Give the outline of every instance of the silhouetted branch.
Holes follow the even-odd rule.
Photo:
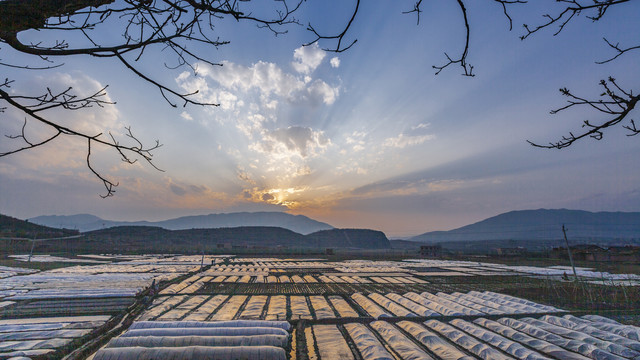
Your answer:
[[[608,81],[602,80],[600,83],[604,90],[600,95],[602,99],[592,100],[581,97],[575,95],[565,88],[559,90],[565,96],[569,97],[568,104],[558,109],[551,111],[552,114],[577,106],[588,106],[600,113],[606,114],[609,118],[596,124],[589,120],[584,120],[582,127],[584,130],[576,135],[572,131],[568,135],[562,137],[558,142],[552,142],[547,145],[543,145],[527,140],[531,145],[541,148],[552,148],[559,149],[566,148],[582,138],[589,137],[600,141],[604,135],[603,131],[608,128],[618,124],[627,117],[634,108],[640,99],[640,95],[633,95],[633,91],[628,91],[624,90],[619,86],[614,78],[609,77]],[[630,119],[630,124],[622,126],[630,132],[627,136],[634,136],[640,133],[633,119]]]
[[[441,66],[431,66],[436,70],[435,74],[437,75],[446,68],[451,65],[458,64],[462,67],[464,72],[463,75],[472,77],[476,75],[473,74],[473,66],[467,63],[467,57],[469,49],[470,32],[470,28],[467,15],[467,11],[462,0],[457,0],[458,5],[462,12],[465,28],[465,43],[463,51],[460,57],[453,59],[445,52],[445,55],[448,61],[448,62]]]
[[[146,74],[137,62],[153,47],[170,50],[177,60],[169,67],[174,69],[187,65],[195,74],[199,61],[214,66],[219,64],[211,60],[209,52],[196,51],[192,44],[216,47],[229,43],[215,36],[215,23],[221,19],[230,17],[238,21],[248,21],[268,29],[277,35],[287,32],[281,28],[289,24],[300,24],[293,16],[304,0],[291,0],[292,6],[286,0],[277,0],[273,14],[262,16],[253,16],[251,8],[263,6],[258,2],[226,0],[5,0],[0,2],[0,42],[6,44],[5,49],[9,48],[43,62],[44,66],[20,65],[0,61],[0,65],[28,70],[37,69],[48,70],[64,65],[54,63],[53,59],[66,56],[90,56],[96,58],[115,58],[139,78],[158,88],[162,97],[173,107],[177,106],[176,98],[185,105],[219,106],[215,104],[197,100],[198,88],[184,94]],[[21,146],[0,154],[5,156],[44,145],[62,135],[87,139],[87,165],[90,171],[104,183],[107,197],[113,195],[118,184],[107,179],[91,164],[91,152],[96,145],[106,146],[116,150],[124,162],[132,164],[141,158],[154,168],[159,170],[152,161],[152,151],[161,146],[157,140],[153,146],[145,147],[132,132],[130,128],[126,128],[126,138],[135,145],[123,145],[109,132],[108,137],[86,133],[71,126],[64,126],[59,122],[42,114],[53,109],[75,110],[110,104],[106,99],[106,87],[88,96],[76,96],[70,88],[54,94],[49,88],[44,94],[36,96],[15,94],[4,90],[13,82],[8,79],[0,86],[0,100],[27,115],[20,134],[9,134],[8,138],[21,141]],[[37,141],[29,138],[25,130],[31,121],[41,123],[54,130],[52,135]],[[51,40],[30,42],[17,34],[28,30],[48,31],[61,37]],[[115,28],[121,32],[115,36],[104,36],[112,33]]]
[[[584,11],[592,11],[593,15],[585,17],[593,21],[598,21],[605,15],[610,6],[617,5],[631,1],[629,0],[592,0],[588,2],[579,0],[557,0],[558,3],[564,3],[569,4],[560,11],[553,15],[549,13],[542,16],[547,20],[539,25],[531,27],[525,23],[523,26],[527,33],[521,36],[522,40],[539,31],[551,26],[556,26],[558,27],[556,31],[553,35],[559,34],[564,28],[575,16],[579,16]]]
[[[337,40],[335,49],[333,48],[325,48],[324,50],[338,53],[343,52],[347,50],[353,46],[357,41],[357,39],[353,40],[350,44],[346,46],[342,46],[342,42],[346,34],[350,28],[358,12],[360,4],[360,0],[356,0],[356,5],[354,10],[346,26],[341,33],[332,36],[319,34],[314,27],[310,23],[307,28],[307,29],[313,33],[316,38],[312,41],[303,45],[307,46],[311,45],[322,40]]]
[[[26,129],[28,121],[26,117],[19,135],[5,135],[8,139],[21,140],[25,145],[18,148],[0,153],[0,157],[6,156],[41,146],[48,143],[62,135],[83,138],[88,141],[87,165],[91,172],[103,182],[107,192],[103,197],[108,197],[113,195],[118,184],[110,181],[93,168],[91,161],[91,147],[93,143],[109,147],[116,150],[127,163],[132,164],[138,160],[132,157],[137,155],[156,169],[161,171],[153,162],[153,151],[162,146],[157,139],[154,145],[145,147],[139,139],[133,135],[130,128],[126,127],[128,138],[134,141],[135,145],[124,145],[119,143],[110,132],[110,140],[102,139],[102,134],[92,135],[63,126],[44,117],[39,113],[56,108],[62,108],[66,110],[76,110],[89,108],[95,105],[100,107],[113,103],[103,99],[106,87],[89,96],[79,97],[71,93],[72,87],[54,94],[49,88],[45,94],[38,96],[31,96],[13,95],[1,89],[3,87],[8,87],[11,82],[6,80],[0,85],[0,98],[11,106],[27,115],[29,119],[44,124],[55,131],[54,135],[47,136],[44,140],[33,141],[26,136]]]
[[[608,39],[604,38],[603,39],[607,44],[608,46],[614,50],[615,50],[616,54],[614,56],[602,61],[596,61],[597,64],[602,64],[610,62],[616,59],[627,52],[640,49],[640,45],[631,47],[623,48],[619,46],[619,43],[614,44],[609,41]]]

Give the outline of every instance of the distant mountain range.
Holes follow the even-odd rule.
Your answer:
[[[53,215],[49,216],[40,216],[28,219],[32,223],[60,229],[75,229],[84,232],[120,226],[149,226],[158,227],[168,230],[203,229],[253,226],[280,227],[301,234],[309,234],[317,231],[333,229],[331,225],[311,219],[302,215],[293,215],[281,212],[239,212],[235,213],[224,213],[181,217],[157,222],[141,221],[130,222],[105,220],[91,214],[82,214],[66,216]]]
[[[563,223],[567,229],[567,236],[572,242],[576,240],[589,241],[624,239],[640,239],[640,212],[592,212],[577,210],[556,209],[558,210],[539,209],[535,210],[511,211],[454,230],[429,232],[407,239],[411,241],[432,243],[466,241],[507,240],[563,240],[562,228]]]
[[[229,253],[248,251],[255,253],[262,251],[298,251],[298,249],[317,249],[338,248],[361,249],[388,249],[392,246],[385,234],[380,231],[365,229],[334,229],[322,230],[304,235],[281,227],[261,226],[250,226],[172,230],[154,226],[119,226],[90,231],[79,234],[77,230],[51,228],[0,214],[0,238],[49,239],[38,243],[36,253],[67,253],[71,254],[100,253]],[[0,253],[10,253],[29,252],[32,244],[28,241],[0,241]]]

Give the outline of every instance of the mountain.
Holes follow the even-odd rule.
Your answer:
[[[384,232],[366,229],[332,229],[315,232],[306,236],[306,239],[310,241],[313,247],[323,248],[356,248],[379,249],[387,249],[392,247]]]
[[[208,253],[223,252],[231,253],[235,250],[250,249],[257,252],[261,251],[282,249],[290,251],[296,249],[352,248],[379,249],[390,248],[390,243],[384,234],[378,231],[362,229],[339,229],[325,230],[307,235],[296,233],[290,230],[276,227],[246,227],[203,229],[169,230],[158,227],[140,226],[123,226],[91,231],[83,234],[83,238],[70,240],[48,241],[38,245],[38,252],[91,253],[200,253],[204,251]]]
[[[0,214],[0,237],[15,238],[43,238],[64,237],[77,235],[78,231],[66,229],[53,228],[31,223],[30,222],[18,219],[8,216]]]
[[[591,212],[578,210],[556,209],[540,209],[507,212],[454,230],[429,232],[413,237],[407,240],[431,243],[461,241],[499,240],[564,240],[562,230],[563,223],[567,229],[567,236],[572,242],[576,240],[593,241],[624,239],[640,239],[640,212]]]
[[[77,229],[82,232],[90,231],[120,226],[152,226],[170,230],[225,228],[230,227],[253,226],[281,227],[300,234],[308,234],[322,230],[334,229],[331,225],[311,219],[302,215],[293,215],[281,212],[239,212],[235,213],[225,213],[182,217],[156,222],[141,221],[135,222],[105,220],[89,214],[83,214],[67,216],[41,216],[30,219],[30,222],[51,227]]]

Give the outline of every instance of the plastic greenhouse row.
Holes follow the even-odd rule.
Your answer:
[[[156,359],[154,360],[203,358],[220,359],[249,359],[286,360],[285,348],[289,342],[289,336],[290,325],[286,322],[262,321],[236,321],[202,322],[182,322],[139,322],[132,324],[129,330],[124,333],[119,337],[113,339],[95,354],[94,359],[101,360]]]
[[[340,296],[330,296],[326,298],[322,296],[293,296],[277,295],[273,296],[257,295],[252,296],[240,295],[218,295],[211,297],[204,295],[193,296],[179,295],[178,296],[162,297],[156,298],[149,308],[138,319],[142,321],[154,320],[161,321],[194,320],[203,321],[207,320],[216,321],[238,319],[265,320],[304,319],[324,319],[342,317],[359,317],[357,311],[346,301]]]
[[[623,360],[640,358],[639,343],[635,338],[640,328],[618,323],[612,320],[593,315],[578,317],[567,315],[561,317],[546,315],[539,318],[502,318],[496,321],[480,318],[471,322],[459,319],[444,322],[434,319],[421,322],[401,321],[395,324],[378,320],[367,325],[359,323],[346,323],[342,333],[337,325],[312,325],[313,335],[320,359],[355,359],[349,343],[353,344],[358,354],[365,359],[456,359],[460,360],[483,359],[506,360],[515,359],[538,360],[556,359],[569,360]],[[614,329],[621,335],[597,329],[605,328]]]

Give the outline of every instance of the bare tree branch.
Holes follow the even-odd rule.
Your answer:
[[[345,36],[352,25],[358,12],[360,4],[360,0],[356,0],[356,5],[350,19],[347,24],[344,28],[342,32],[336,35],[323,35],[319,34],[317,30],[310,24],[308,25],[307,30],[311,31],[314,35],[315,39],[303,45],[308,46],[318,42],[321,40],[337,40],[335,48],[325,48],[324,50],[338,53],[343,52],[347,50],[353,46],[357,41],[357,39],[353,40],[350,44],[346,46],[342,46],[342,42]]]
[[[57,108],[62,108],[68,110],[76,110],[89,108],[95,105],[101,107],[106,104],[113,104],[101,98],[106,96],[105,87],[88,97],[79,97],[71,93],[72,88],[69,88],[59,93],[53,93],[49,88],[45,94],[38,96],[30,96],[12,95],[0,88],[0,98],[16,109],[20,110],[32,120],[41,123],[54,130],[54,134],[39,141],[31,141],[26,134],[27,119],[26,118],[19,135],[6,135],[7,139],[20,140],[26,145],[0,153],[0,157],[6,156],[41,146],[48,143],[62,135],[72,137],[84,138],[88,141],[87,165],[91,172],[104,183],[107,193],[101,197],[108,197],[113,195],[118,184],[107,180],[99,171],[95,170],[91,163],[91,149],[92,143],[101,145],[116,150],[127,163],[133,164],[137,159],[132,158],[136,156],[143,159],[154,168],[161,171],[153,162],[153,151],[162,146],[157,140],[153,146],[144,146],[140,140],[133,135],[130,128],[126,128],[127,132],[126,136],[134,141],[134,145],[124,145],[119,143],[111,133],[110,140],[102,139],[102,134],[92,135],[63,126],[40,115],[41,112]],[[6,80],[0,87],[8,87],[9,82]],[[21,102],[32,102],[26,104]]]
[[[604,38],[603,39],[607,44],[608,46],[614,50],[615,50],[616,54],[614,56],[602,61],[596,61],[597,64],[604,64],[612,61],[616,59],[627,52],[640,49],[640,45],[623,48],[619,46],[619,43],[614,44],[609,41],[608,39]]]
[[[551,111],[552,115],[573,107],[580,107],[587,106],[609,117],[605,120],[595,123],[589,120],[584,120],[582,127],[584,130],[577,134],[570,132],[569,135],[564,136],[558,141],[543,145],[527,140],[531,145],[539,148],[558,149],[566,148],[581,139],[588,137],[598,140],[602,139],[604,134],[604,130],[620,123],[627,118],[640,99],[640,95],[633,95],[633,92],[624,90],[619,86],[614,78],[610,77],[608,81],[603,79],[600,83],[604,90],[600,95],[601,99],[591,100],[581,97],[575,95],[565,88],[559,90],[565,96],[569,97],[568,104],[558,109]],[[630,124],[622,127],[629,131],[628,136],[635,136],[640,132],[633,119],[630,119]]]

